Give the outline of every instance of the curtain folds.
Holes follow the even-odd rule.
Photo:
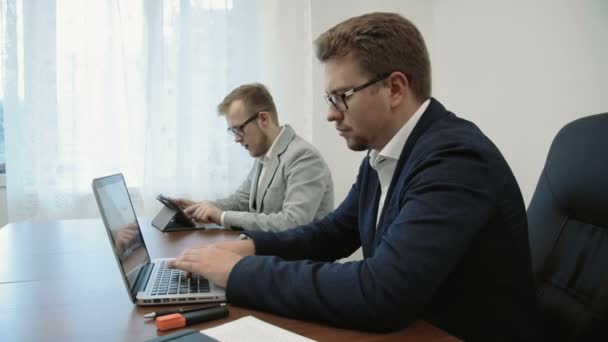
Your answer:
[[[9,222],[27,219],[64,219],[99,216],[90,186],[92,178],[119,172],[124,174],[138,214],[152,217],[161,206],[153,199],[157,193],[200,199],[212,199],[231,193],[246,176],[253,161],[227,134],[225,120],[217,114],[216,107],[226,93],[242,83],[261,82],[266,84],[275,97],[281,124],[290,124],[305,138],[311,138],[312,100],[311,96],[312,42],[310,30],[310,6],[308,2],[253,1],[133,0],[84,1],[80,0],[3,0],[3,26],[5,36],[3,49],[7,195]]]

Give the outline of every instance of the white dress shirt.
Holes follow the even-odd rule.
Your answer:
[[[400,155],[411,133],[430,102],[429,98],[421,104],[421,105],[414,114],[400,129],[384,147],[381,151],[371,149],[369,162],[371,167],[377,172],[381,189],[381,193],[379,201],[377,219],[376,225],[378,225],[383,208],[384,202]]]

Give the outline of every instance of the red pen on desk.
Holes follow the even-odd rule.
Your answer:
[[[225,305],[214,308],[201,310],[182,314],[177,313],[159,317],[156,320],[157,329],[162,331],[171,329],[180,328],[189,325],[203,322],[214,319],[222,318],[228,316],[228,309]]]

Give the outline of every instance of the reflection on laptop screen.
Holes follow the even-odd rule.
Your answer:
[[[143,239],[131,201],[122,175],[119,174],[94,180],[94,186],[97,194],[97,198],[101,213],[105,224],[110,233],[116,254],[123,272],[128,282],[129,288],[133,288],[135,282],[140,268],[150,259],[144,244]]]

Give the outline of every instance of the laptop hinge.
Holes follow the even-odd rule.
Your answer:
[[[139,273],[131,293],[133,299],[137,297],[137,293],[141,291],[144,291],[152,272],[152,271],[154,267],[154,263],[148,262],[142,268]]]

